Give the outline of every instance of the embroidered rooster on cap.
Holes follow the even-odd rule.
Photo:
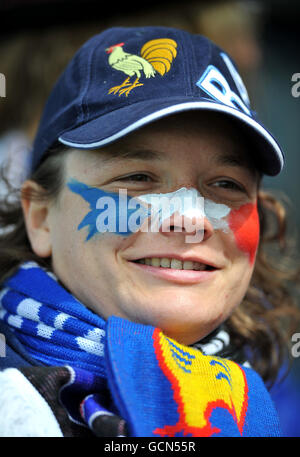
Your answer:
[[[155,77],[157,72],[162,76],[170,70],[171,65],[177,54],[177,43],[171,39],[164,38],[159,39],[151,40],[144,44],[140,52],[140,56],[128,53],[123,50],[124,43],[119,43],[108,48],[105,50],[109,54],[108,62],[111,67],[128,75],[122,84],[113,87],[109,90],[109,94],[127,95],[136,87],[144,85],[139,81],[143,74],[147,78]],[[136,79],[132,83],[131,78],[136,75]]]

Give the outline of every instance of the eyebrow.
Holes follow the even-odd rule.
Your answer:
[[[244,167],[247,166],[247,167],[251,167],[251,160],[247,160],[247,159],[244,155],[230,154],[224,154],[217,157],[217,162],[222,165],[224,165]]]
[[[254,160],[250,157],[244,153],[236,154],[238,153],[231,153],[233,154],[228,153],[230,154],[225,154],[220,156],[217,158],[217,162],[221,165],[225,165],[238,168],[242,168],[246,169],[254,176],[260,175],[260,173],[255,164]]]
[[[151,162],[152,161],[163,161],[165,159],[161,151],[157,151],[141,147],[136,147],[128,145],[109,145],[104,149],[98,149],[104,164],[108,164],[113,163],[119,160],[133,160],[137,159]],[[252,160],[242,153],[231,152],[224,154],[216,155],[216,162],[221,165],[225,165],[234,167],[247,168],[254,174],[256,174],[256,168]]]
[[[158,160],[160,161],[164,160],[160,152],[150,149],[146,149],[140,148],[136,149],[120,147],[119,149],[115,148],[107,148],[104,150],[99,150],[104,163],[114,162],[120,159],[128,160],[129,159],[133,160],[136,159],[148,161]]]

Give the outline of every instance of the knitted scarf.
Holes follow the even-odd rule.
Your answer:
[[[61,286],[54,275],[32,262],[25,262],[15,274],[6,280],[0,293],[0,318],[7,323],[31,356],[46,366],[67,366],[72,372],[72,380],[61,390],[61,399],[71,419],[78,424],[91,425],[92,419],[102,414],[118,414],[126,421],[128,436],[279,436],[278,419],[271,400],[260,377],[252,369],[243,367],[235,362],[211,354],[221,341],[221,347],[226,345],[227,337],[223,330],[208,344],[198,344],[197,348],[184,346],[163,334],[158,328],[138,324],[113,316],[106,321],[89,310]],[[86,393],[79,410],[72,401],[80,389]]]

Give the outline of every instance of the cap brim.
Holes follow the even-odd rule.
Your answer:
[[[280,146],[271,134],[259,123],[256,120],[239,110],[226,105],[211,101],[200,101],[193,98],[181,97],[172,98],[156,100],[151,100],[130,104],[117,110],[105,114],[71,130],[65,132],[60,135],[59,141],[67,146],[82,149],[94,149],[99,148],[116,141],[124,137],[130,133],[156,120],[181,112],[195,110],[206,110],[216,112],[223,113],[237,121],[246,128],[247,133],[250,134],[256,146],[254,159],[261,172],[267,175],[274,176],[278,174],[282,170],[284,163],[284,155]]]

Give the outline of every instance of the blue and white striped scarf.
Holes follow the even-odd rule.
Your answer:
[[[104,375],[105,371],[104,358],[104,351],[105,321],[100,317],[89,310],[60,285],[53,273],[46,271],[34,262],[25,262],[15,274],[6,280],[0,293],[0,318],[12,328],[16,336],[31,356],[47,365],[74,365],[92,372],[98,375]]]

